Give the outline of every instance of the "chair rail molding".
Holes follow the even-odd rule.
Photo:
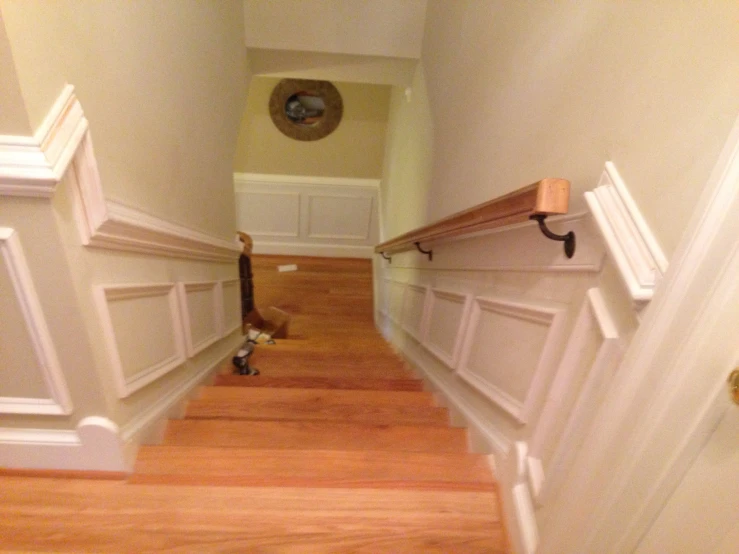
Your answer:
[[[0,227],[0,259],[4,264],[10,278],[15,296],[22,314],[25,326],[38,363],[37,368],[41,372],[50,398],[36,398],[0,397],[0,413],[14,413],[48,415],[69,415],[73,408],[66,382],[48,327],[17,232],[12,228]],[[21,322],[8,322],[15,326]]]
[[[238,259],[241,249],[236,240],[230,241],[173,223],[131,207],[105,199],[89,130],[89,123],[72,86],[67,83],[33,137],[0,135],[0,196],[52,197],[58,184],[69,171],[76,200],[76,215],[83,245],[138,252],[153,255],[196,259],[231,263]]]
[[[0,135],[0,195],[10,195],[40,197],[51,197],[67,169],[80,143],[88,128],[88,123],[72,86],[67,83],[33,137],[6,135]]]
[[[639,309],[651,300],[655,289],[668,268],[668,261],[647,223],[643,217],[613,162],[608,161],[597,187],[593,191],[586,192],[584,196],[606,245],[633,300]]]

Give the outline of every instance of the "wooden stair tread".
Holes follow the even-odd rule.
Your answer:
[[[196,420],[187,419],[169,421],[162,444],[188,446],[229,446],[246,448],[291,449],[305,449],[384,450],[438,452],[466,452],[466,433],[464,429],[435,426],[389,425],[375,425],[329,421],[258,421]]]
[[[285,450],[166,446],[145,446],[140,449],[134,474],[128,482],[142,483],[208,484],[234,486],[286,486],[414,488],[462,490],[493,490],[494,482],[490,469],[483,455],[450,453],[320,450]]]
[[[275,388],[204,386],[198,390],[198,400],[224,401],[261,402],[267,401],[305,403],[324,402],[341,404],[350,403],[372,403],[386,405],[419,406],[436,406],[431,392],[410,391],[376,390],[342,390],[314,388]]]
[[[155,551],[188,552],[363,552],[485,552],[500,553],[505,540],[495,493],[488,491],[459,491],[258,487],[251,488],[156,485],[131,485],[113,482],[20,478],[2,478],[3,501],[0,505],[0,533],[3,537],[3,548],[18,551],[61,551],[148,552]]]
[[[282,388],[311,388],[345,390],[409,391],[421,391],[424,387],[419,379],[382,379],[342,377],[277,377],[260,375],[251,377],[231,374],[220,374],[215,377],[215,384],[220,387],[259,387]]]
[[[301,401],[281,400],[260,400],[248,402],[232,399],[194,400],[189,403],[186,412],[186,419],[223,419],[255,421],[260,420],[330,421],[355,422],[373,424],[394,425],[392,424],[445,426],[449,424],[448,411],[444,408],[406,404],[352,402],[348,400],[340,403],[336,400],[328,400],[317,395],[314,399]]]

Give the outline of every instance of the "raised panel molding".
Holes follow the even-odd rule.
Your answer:
[[[328,194],[308,194],[308,228],[307,237],[313,239],[328,239],[368,241],[370,237],[372,220],[373,197],[369,196],[360,196]],[[330,230],[325,230],[327,223]]]
[[[621,358],[622,349],[618,330],[599,288],[591,288],[587,292],[551,387],[544,407],[529,444],[529,453],[527,459],[529,484],[532,496],[538,504],[544,503],[565,476],[568,468],[582,441],[604,392]]]
[[[222,296],[221,285],[219,281],[179,283],[177,285],[180,310],[184,332],[186,350],[188,357],[193,357],[203,350],[217,341],[223,336]],[[206,292],[210,298],[208,303],[205,307],[205,313],[199,313],[197,304],[189,299],[193,294]],[[204,335],[199,337],[195,336],[195,326],[209,323],[210,320],[211,326]]]
[[[52,197],[58,183],[68,171],[76,201],[76,216],[83,244],[103,248],[131,251],[154,255],[228,262],[237,260],[242,250],[235,240],[229,241],[170,222],[116,202],[105,199],[88,129],[89,125],[72,85],[66,85],[33,137],[0,135],[0,195]]]
[[[457,372],[462,379],[501,408],[522,425],[528,422],[544,393],[551,373],[555,366],[558,346],[562,339],[565,310],[562,306],[548,302],[536,303],[499,297],[475,297]],[[505,390],[503,383],[493,383],[478,371],[484,368],[470,367],[475,349],[487,347],[492,349],[485,357],[486,363],[504,369],[505,373],[497,371],[496,376],[512,375],[514,380],[528,369],[530,374],[526,383],[520,382],[525,388],[523,398],[517,397],[514,391]],[[502,317],[509,320],[506,328],[518,325],[516,341],[496,342],[498,336],[481,336],[484,320],[488,318]],[[532,368],[514,367],[520,357],[530,353],[532,348],[537,348]],[[530,344],[532,340],[541,340],[541,345]],[[519,333],[530,333],[529,338]],[[533,333],[538,333],[541,337],[536,337]]]
[[[387,314],[391,321],[397,326],[401,326],[402,311],[404,302],[406,283],[404,283],[399,281],[391,280],[388,295],[388,303]]]
[[[56,186],[64,174],[88,127],[88,123],[71,85],[66,85],[33,137],[0,135],[0,195],[13,195],[39,197],[49,197],[53,195]]]
[[[263,237],[287,237],[296,238],[300,236],[300,229],[301,225],[300,210],[301,199],[299,192],[283,191],[240,190],[236,192],[237,208],[237,223],[240,230],[249,234],[254,238]]]
[[[609,161],[605,163],[605,168],[598,185],[594,190],[585,193],[585,198],[599,230],[626,286],[634,302],[641,307],[650,301],[658,284],[668,267],[667,259],[629,192],[614,163]]]
[[[378,240],[378,210],[379,180],[367,179],[354,179],[236,173],[234,177],[234,188],[237,199],[238,218],[241,227],[252,235],[255,241],[254,252],[272,254],[372,258],[374,246]],[[258,214],[254,214],[255,202],[259,202],[262,208]]]
[[[165,284],[101,285],[94,288],[94,296],[99,315],[110,367],[114,375],[119,397],[124,398],[182,365],[186,360],[185,340],[183,334],[182,318],[178,302],[177,288],[174,282]],[[163,353],[161,358],[142,368],[127,368],[121,354],[121,343],[127,341],[142,344],[151,342],[157,333],[162,333],[162,329],[148,329],[143,321],[136,324],[134,330],[117,328],[111,312],[111,304],[118,302],[133,302],[137,300],[162,297],[168,312],[167,323],[171,341],[171,351]],[[135,369],[134,373],[127,376],[127,369]],[[145,341],[140,333],[148,335]]]
[[[222,315],[222,336],[225,337],[242,327],[241,312],[240,279],[231,279],[229,280],[222,280],[220,284]],[[233,299],[228,295],[233,294]]]
[[[427,320],[427,287],[415,284],[407,284],[403,300],[401,322],[401,326],[403,330],[419,342],[423,342],[426,336]]]
[[[428,311],[425,338],[422,345],[450,369],[455,369],[461,352],[465,329],[472,305],[472,295],[453,292],[431,287],[429,291],[428,302]],[[446,349],[439,343],[436,331],[452,337],[452,349]],[[457,310],[456,314],[447,313],[437,316],[438,308],[443,302]],[[454,329],[450,331],[445,328],[451,324]]]
[[[14,413],[48,415],[66,415],[71,413],[73,408],[68,389],[34,284],[28,267],[18,235],[12,228],[0,227],[0,255],[7,270],[13,287],[13,292],[18,302],[29,338],[32,344],[37,362],[37,368],[42,374],[49,396],[45,398],[0,397],[0,413]]]

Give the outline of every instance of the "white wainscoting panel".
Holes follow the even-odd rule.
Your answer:
[[[472,307],[470,322],[459,363],[458,372],[459,376],[521,423],[527,423],[543,394],[552,371],[556,366],[557,345],[563,340],[564,307],[550,302],[536,303],[500,297],[476,297]]]
[[[397,325],[401,325],[401,321],[406,284],[398,281],[391,281],[389,286],[388,297],[388,315],[391,321]]]
[[[288,237],[297,238],[300,234],[300,194],[296,192],[276,191],[243,191],[236,194],[237,225],[239,230],[248,233],[256,240],[260,237]]]
[[[529,443],[528,474],[532,495],[540,505],[550,496],[565,475],[589,427],[595,411],[621,358],[622,350],[618,331],[599,288],[591,288],[588,292],[573,329],[534,433]]]
[[[241,298],[240,279],[222,280],[221,283],[222,306],[223,328],[223,337],[230,334],[242,327],[241,314]]]
[[[404,331],[421,343],[425,340],[426,329],[427,325],[426,312],[427,287],[414,284],[408,284],[405,293],[403,301],[401,325]]]
[[[0,310],[0,352],[4,352],[3,343],[7,344],[6,358],[2,360],[4,377],[14,380],[4,384],[0,394],[0,413],[15,413],[49,415],[61,415],[72,413],[72,404],[67,386],[36,290],[26,260],[18,234],[12,228],[0,227]]]
[[[388,317],[389,315],[390,297],[390,293],[392,285],[392,280],[386,277],[382,279],[380,288],[378,286],[378,298],[377,300],[378,310],[383,316]]]
[[[429,292],[426,336],[423,342],[424,347],[432,353],[449,368],[453,370],[457,365],[462,346],[465,328],[472,304],[472,295],[448,291],[432,287]]]
[[[162,284],[100,285],[94,288],[95,300],[100,318],[110,365],[115,377],[119,397],[126,397],[181,365],[186,361],[185,341],[176,283]]]
[[[633,300],[638,306],[642,306],[650,301],[657,285],[666,271],[668,262],[654,235],[642,215],[613,163],[609,161],[605,165],[605,169],[598,185],[594,190],[585,193],[585,198],[608,249]]]
[[[222,294],[219,281],[178,283],[177,288],[185,340],[186,349],[188,357],[194,356],[221,338],[223,331],[223,320],[221,304],[222,300]]]
[[[354,196],[350,194],[319,195],[308,194],[308,238],[315,239],[331,239],[368,241],[372,230],[373,196]]]
[[[378,205],[379,181],[370,179],[350,179],[252,174],[238,174],[234,175],[238,228],[254,237],[254,253],[357,257],[372,258],[374,245],[378,242]]]

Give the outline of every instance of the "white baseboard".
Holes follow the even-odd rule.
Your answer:
[[[234,333],[233,337],[224,342],[225,354],[217,357],[216,361],[206,364],[204,368],[161,398],[121,428],[109,419],[97,416],[87,417],[80,421],[76,429],[64,430],[0,428],[0,467],[17,469],[101,471],[116,472],[132,472],[138,446],[149,439],[151,434],[164,427],[167,418],[176,416],[177,411],[199,385],[208,379],[220,365],[241,342],[243,337],[238,333]]]
[[[372,246],[354,246],[324,245],[297,243],[287,243],[265,242],[255,240],[253,253],[258,254],[289,255],[300,256],[331,257],[338,257],[371,259],[374,254],[374,250]]]
[[[7,468],[100,471],[126,471],[124,446],[120,438],[118,426],[107,418],[93,416],[82,419],[75,430],[12,429],[8,428],[0,429],[0,466]]]

